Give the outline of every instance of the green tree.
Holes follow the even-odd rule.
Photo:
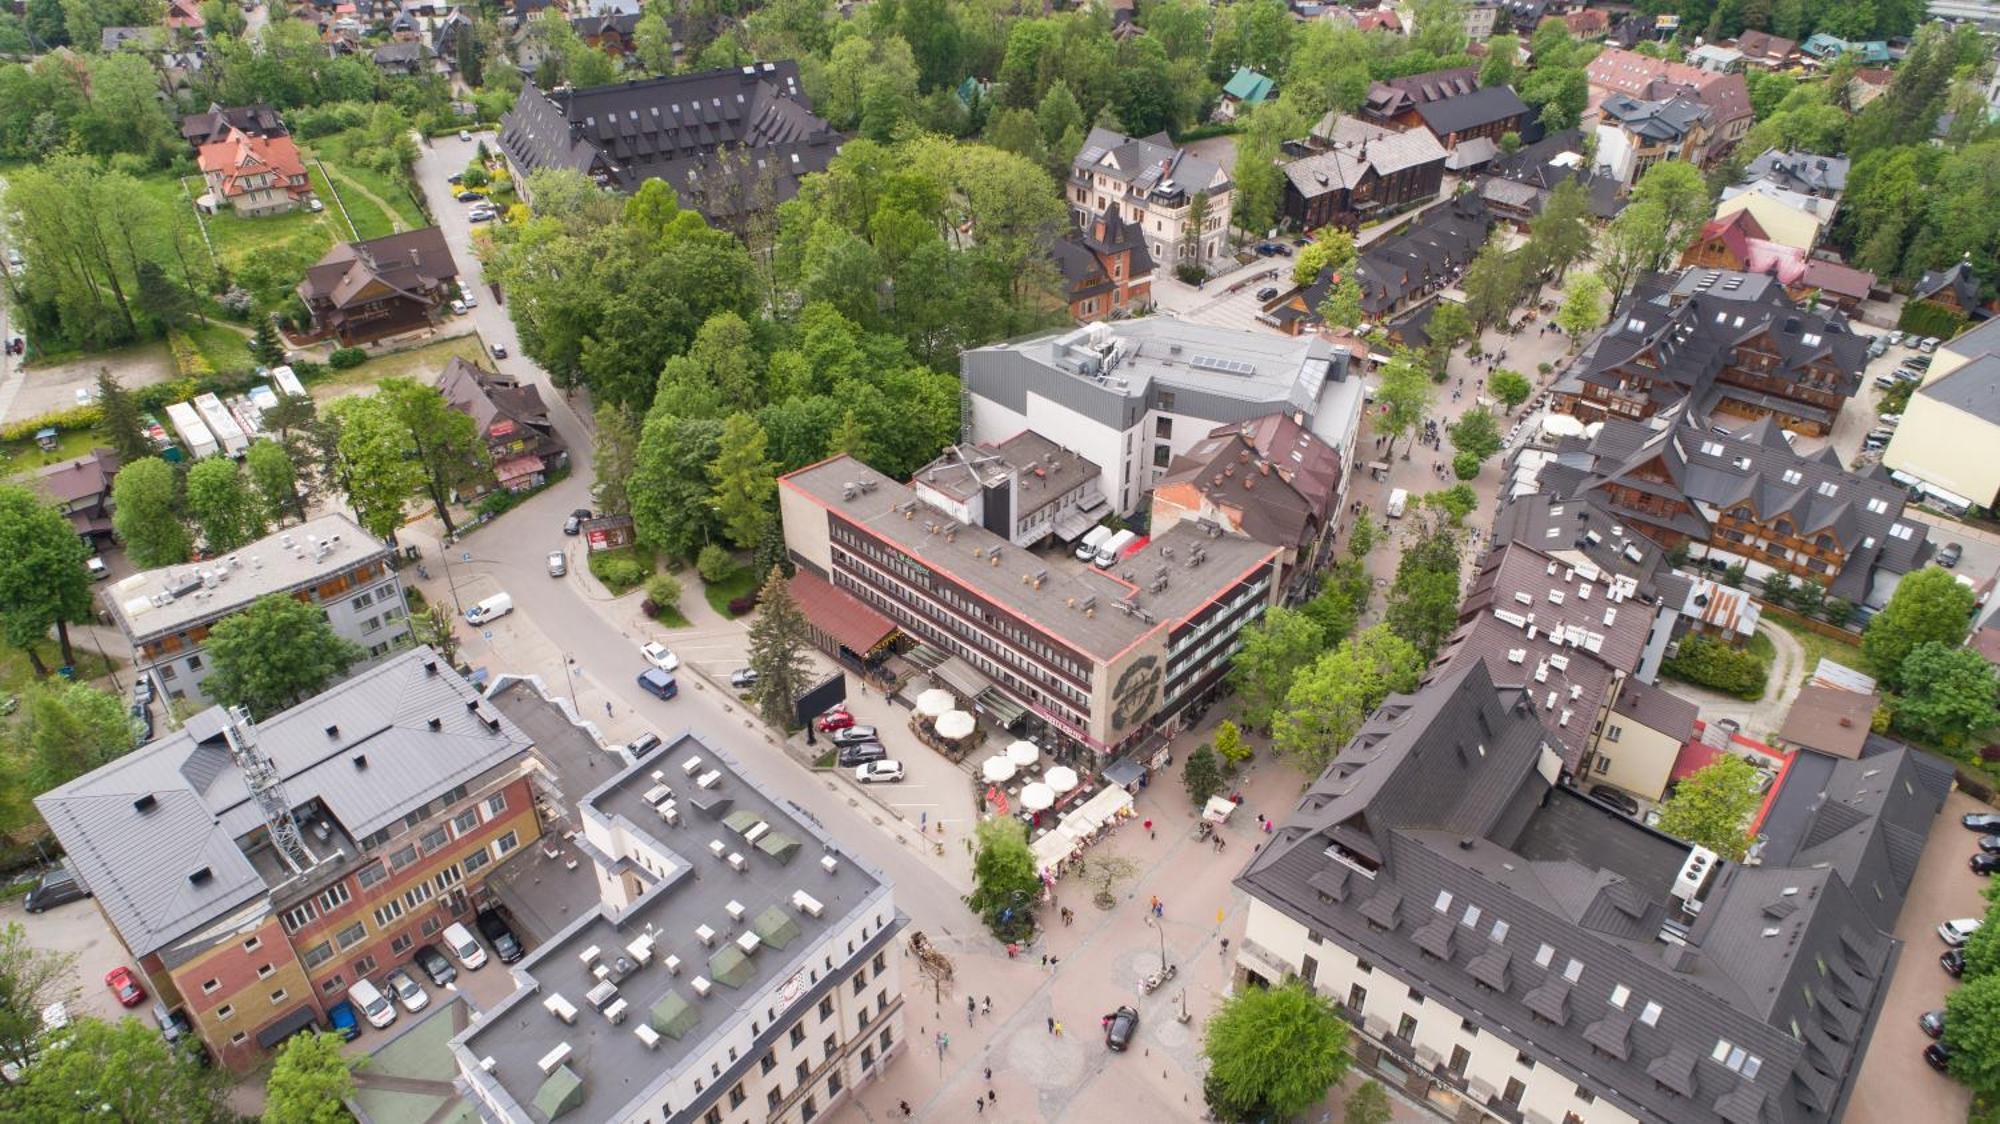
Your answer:
[[[1504,322],[1535,283],[1530,271],[1526,251],[1510,252],[1501,239],[1487,241],[1467,268],[1459,284],[1466,294],[1466,308],[1481,329]]]
[[[1487,381],[1487,388],[1500,402],[1509,414],[1532,395],[1533,387],[1529,380],[1518,372],[1503,368],[1494,371]]]
[[[410,616],[413,641],[419,645],[431,648],[451,666],[458,666],[457,654],[461,645],[457,629],[457,616],[441,603],[433,603]]]
[[[1269,729],[1293,684],[1296,674],[1325,651],[1326,641],[1318,625],[1306,614],[1280,606],[1272,609],[1241,633],[1242,647],[1233,658],[1228,675],[1241,700],[1244,722],[1253,728]]]
[[[1342,279],[1329,288],[1327,295],[1316,312],[1328,326],[1338,329],[1351,329],[1361,324],[1366,314],[1362,304],[1363,296],[1356,278],[1349,276]]]
[[[1929,640],[1915,646],[1899,667],[1899,681],[1905,685],[1893,708],[1895,727],[1948,749],[1959,750],[2000,723],[2000,708],[1996,708],[1996,691],[2000,689],[1992,665],[1976,650]]]
[[[1210,1065],[1203,1092],[1209,1108],[1224,1120],[1238,1121],[1290,1118],[1318,1103],[1345,1076],[1351,1060],[1347,1052],[1348,1028],[1329,999],[1301,980],[1289,980],[1277,987],[1241,989],[1224,1000],[1204,1028],[1202,1053]]]
[[[806,656],[807,628],[803,613],[793,598],[783,571],[773,568],[763,585],[757,616],[749,631],[751,668],[759,674],[755,697],[761,714],[769,724],[786,730],[796,724],[795,702],[810,686],[811,666]]]
[[[1636,202],[1628,205],[1609,226],[1600,242],[1598,256],[1599,271],[1607,285],[1614,305],[1622,298],[1641,272],[1652,269],[1667,251],[1666,216],[1658,202]]]
[[[380,395],[342,397],[329,404],[323,416],[324,428],[319,434],[327,456],[324,479],[338,487],[364,527],[375,537],[387,539],[401,527],[407,502],[422,482],[422,468],[407,455],[407,443],[388,400]]]
[[[119,758],[134,747],[135,738],[132,718],[120,697],[84,683],[51,681],[30,691],[22,703],[21,712],[8,740],[9,747],[24,764],[23,775],[33,793],[42,793]]]
[[[1033,853],[1027,842],[1025,825],[1013,817],[994,817],[981,820],[975,828],[974,887],[966,902],[998,940],[1021,943],[1034,934],[1033,906],[1042,891]]]
[[[1490,458],[1501,449],[1503,441],[1497,422],[1491,413],[1482,408],[1474,408],[1465,412],[1459,420],[1447,426],[1447,434],[1452,447],[1459,452],[1469,454],[1480,463]]]
[[[224,1102],[226,1083],[221,1071],[199,1064],[189,1051],[176,1049],[153,1028],[132,1017],[110,1023],[89,1017],[75,1019],[68,1030],[51,1042],[16,1084],[0,1089],[0,1109],[17,1120],[74,1120],[80,1105],[88,1105],[96,1113],[131,1124],[220,1124],[237,1118]]]
[[[1300,287],[1310,286],[1323,273],[1330,269],[1338,273],[1346,273],[1356,261],[1357,253],[1352,234],[1344,229],[1329,227],[1318,231],[1309,245],[1299,251],[1295,259],[1292,276],[1293,284]]]
[[[740,548],[755,546],[776,501],[776,466],[766,457],[767,435],[751,414],[739,413],[731,415],[724,423],[717,456],[708,466],[708,476],[713,486],[712,503],[730,541]]]
[[[1964,640],[1977,602],[1973,591],[1964,586],[1947,570],[1932,566],[1903,577],[1884,609],[1869,621],[1862,638],[1862,648],[1877,676],[1893,688],[1904,687],[1903,668],[1905,659],[1918,645],[1931,641],[1954,647]]]
[[[163,330],[180,328],[191,318],[195,310],[194,300],[185,288],[168,277],[160,265],[150,259],[139,262],[136,275],[137,290],[134,298],[137,308]]]
[[[27,1067],[35,1058],[43,1027],[42,1011],[55,1002],[72,1002],[78,997],[72,981],[75,977],[76,954],[38,948],[18,922],[9,922],[0,932],[0,1055],[20,1067]]]
[[[352,1072],[361,1060],[343,1055],[339,1036],[325,1031],[293,1036],[284,1045],[273,1064],[267,1084],[263,1119],[268,1124],[342,1124],[351,1118],[342,1103],[356,1090]]]
[[[1565,288],[1564,300],[1555,318],[1556,324],[1569,336],[1570,346],[1573,350],[1586,335],[1604,322],[1606,312],[1604,301],[1607,286],[1596,273],[1583,272],[1570,279]]]
[[[1761,801],[1757,770],[1745,760],[1732,756],[1723,756],[1680,782],[1661,809],[1659,830],[1711,849],[1724,858],[1741,862],[1749,847],[1748,820]]]
[[[1974,1091],[1978,1100],[1988,1102],[2000,1096],[2000,975],[1987,975],[1954,988],[1946,995],[1944,1043],[1951,1050],[1950,1073]]]
[[[1455,626],[1458,616],[1460,544],[1450,524],[1440,521],[1423,527],[1399,560],[1396,577],[1388,595],[1385,621],[1391,630],[1411,643],[1428,663]]]
[[[98,432],[118,454],[121,464],[129,464],[152,455],[154,450],[144,431],[144,424],[138,408],[131,395],[107,368],[100,368],[96,385],[96,395],[100,410]]]
[[[431,502],[448,536],[456,530],[448,507],[455,494],[492,478],[487,449],[471,416],[452,408],[438,388],[404,378],[388,378],[379,383],[376,396],[387,402],[405,451],[416,470],[420,486]]]
[[[1424,494],[1420,502],[1424,507],[1442,512],[1451,527],[1461,527],[1468,516],[1478,507],[1477,493],[1468,484],[1460,483],[1453,486]],[[1461,479],[1470,479],[1477,476],[1477,466],[1475,462],[1471,466],[1472,472],[1461,474]],[[1470,458],[1470,454],[1462,453],[1457,455],[1454,465],[1455,473],[1464,466],[1458,462],[1460,458]]]
[[[1968,982],[1986,977],[2000,972],[2000,903],[1994,902],[1992,893],[1989,889],[1986,893],[1988,902],[1983,917],[1984,922],[1962,946],[1965,961],[1962,979]]]
[[[1537,271],[1554,271],[1557,282],[1561,282],[1568,268],[1591,253],[1594,238],[1587,194],[1574,178],[1565,178],[1551,191],[1541,213],[1534,222],[1528,247],[1529,260]]]
[[[1213,743],[1216,754],[1232,769],[1239,766],[1250,758],[1254,747],[1244,740],[1237,724],[1232,720],[1224,719],[1217,726]]]
[[[654,75],[670,75],[673,71],[673,32],[657,6],[650,4],[635,26],[633,31],[635,54],[647,72]]]
[[[271,594],[258,599],[245,609],[220,620],[212,628],[205,647],[213,669],[202,685],[206,693],[226,705],[242,705],[261,720],[320,692],[364,654],[358,646],[334,633],[321,611],[313,605],[282,594]]]
[[[1381,625],[1348,639],[1298,673],[1273,726],[1272,747],[1296,760],[1310,776],[1324,769],[1359,729],[1362,722],[1389,694],[1413,691],[1425,662],[1416,648]]]
[[[858,460],[867,461],[868,442],[866,429],[853,409],[849,409],[844,412],[840,423],[829,437],[826,451],[829,455],[845,454]]]
[[[1510,86],[1514,84],[1520,47],[1520,38],[1516,35],[1507,34],[1491,36],[1487,42],[1487,55],[1481,66],[1478,80],[1481,87]]]
[[[205,551],[209,556],[226,553],[263,536],[266,501],[253,490],[241,466],[229,458],[217,456],[201,460],[189,469],[185,483],[185,501],[190,516],[200,531]]]
[[[1433,404],[1437,389],[1423,363],[1408,348],[1398,348],[1380,371],[1375,397],[1385,410],[1376,423],[1378,430],[1391,437],[1391,452],[1394,439],[1409,433],[1414,448],[1415,434]],[[1404,459],[1409,459],[1410,450],[1405,450]]]
[[[592,487],[593,500],[601,515],[630,515],[628,484],[636,466],[640,435],[637,421],[626,404],[607,402],[597,405],[593,452],[594,477]]]
[[[660,413],[647,418],[642,428],[636,463],[627,488],[636,529],[641,541],[682,559],[692,559],[701,547],[721,535],[710,499],[706,469],[719,453],[722,422],[712,419],[681,419]]]
[[[1184,782],[1192,804],[1198,809],[1203,807],[1210,798],[1220,793],[1225,787],[1217,752],[1207,744],[1202,744],[1189,753],[1184,763]]]
[[[1687,162],[1670,160],[1657,163],[1648,168],[1633,188],[1630,202],[1635,205],[1657,203],[1661,209],[1664,247],[1661,255],[1649,268],[1664,269],[1694,237],[1713,212],[1713,203],[1706,181],[1697,167]]]
[[[1361,1082],[1346,1098],[1343,1104],[1343,1124],[1390,1124],[1392,1116],[1391,1106],[1385,1089],[1372,1078]]]
[[[1430,340],[1430,347],[1434,354],[1433,367],[1438,379],[1442,380],[1449,355],[1466,342],[1475,338],[1477,329],[1465,307],[1457,302],[1440,299],[1435,303],[1433,311],[1425,330]]]
[[[39,673],[41,669],[34,649],[54,627],[63,664],[72,667],[76,664],[67,625],[90,621],[93,605],[85,562],[88,552],[67,519],[23,486],[0,484],[0,629],[9,645],[26,651]]]
[[[189,535],[179,516],[180,480],[173,467],[155,456],[124,464],[113,483],[114,527],[134,565],[145,570],[187,561],[191,547]]]
[[[279,442],[264,438],[254,442],[246,452],[244,462],[247,473],[263,503],[263,517],[271,523],[281,523],[290,515],[303,521],[305,517],[304,498],[300,490],[296,464],[291,453]]]

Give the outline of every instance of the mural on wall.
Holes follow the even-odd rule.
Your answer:
[[[1123,729],[1138,721],[1150,713],[1159,694],[1162,675],[1159,657],[1148,655],[1135,660],[1120,677],[1112,693],[1113,709],[1111,726],[1115,729]]]

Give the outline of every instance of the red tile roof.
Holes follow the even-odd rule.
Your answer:
[[[789,581],[790,592],[812,625],[852,652],[867,655],[897,628],[892,621],[856,597],[808,571],[801,569]]]
[[[266,136],[251,134],[233,128],[225,140],[200,146],[198,164],[203,173],[217,176],[219,190],[224,197],[233,197],[254,190],[281,189],[299,196],[311,192],[306,170],[296,145],[288,135]],[[271,183],[252,185],[248,181],[261,176],[271,177]]]

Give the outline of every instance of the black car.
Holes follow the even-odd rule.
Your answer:
[[[856,725],[833,731],[828,737],[835,746],[847,746],[879,741],[879,737],[875,727],[866,725]]]
[[[1919,1028],[1929,1037],[1933,1039],[1941,1038],[1945,1023],[1945,1011],[1941,1008],[1928,1011],[1919,1017]]]
[[[1982,853],[1971,855],[1969,862],[1970,870],[1975,874],[1985,876],[1991,876],[1996,870],[2000,870],[2000,854]]]
[[[25,896],[24,907],[27,912],[35,913],[92,896],[88,888],[65,867],[58,865],[46,872],[34,888]]]
[[[1139,1022],[1139,1013],[1130,1006],[1121,1006],[1112,1015],[1105,1029],[1105,1039],[1107,1047],[1114,1052],[1125,1052],[1136,1033]]]
[[[1923,1056],[1925,1061],[1935,1070],[1941,1073],[1948,1073],[1953,1051],[1944,1042],[1940,1041],[1931,1044],[1924,1049]]]
[[[729,681],[731,687],[740,690],[746,690],[753,687],[758,683],[760,676],[754,668],[739,668],[731,673]]]
[[[582,523],[592,518],[592,512],[588,509],[579,508],[572,511],[564,523],[563,530],[564,535],[576,535],[580,533]]]
[[[1950,542],[1940,549],[1936,557],[1937,564],[1945,568],[1955,568],[1962,557],[1963,551],[1962,543]]]
[[[1941,967],[1953,978],[1961,977],[1965,964],[1965,958],[1962,949],[1952,948],[1941,954],[1939,960]]]
[[[1640,813],[1640,807],[1636,799],[1615,787],[1605,784],[1595,784],[1588,790],[1589,796],[1628,816],[1635,817]]]
[[[442,953],[438,948],[431,944],[426,943],[416,947],[413,953],[413,961],[436,987],[443,987],[456,979],[457,970]]]
[[[1929,355],[1919,355],[1905,360],[1903,365],[1912,369],[1926,372],[1933,362],[1933,357]]]
[[[1968,813],[1962,816],[1961,823],[1965,828],[1985,834],[2000,834],[2000,813],[1986,812],[1984,813]]]
[[[875,742],[868,742],[840,747],[838,751],[838,765],[845,768],[887,759],[888,755],[884,746]]]
[[[1279,293],[1278,288],[1271,286],[1267,286],[1258,290],[1256,294],[1256,299],[1261,302],[1267,302],[1277,297]]]
[[[484,909],[476,915],[475,924],[480,934],[484,936],[501,962],[512,963],[522,959],[525,950],[512,930],[498,912],[492,909]]]

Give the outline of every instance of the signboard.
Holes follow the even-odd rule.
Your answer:
[[[795,714],[802,725],[807,723],[814,717],[845,701],[846,697],[846,683],[844,674],[836,673],[824,682],[807,690],[795,703]]]
[[[636,540],[636,534],[631,516],[608,516],[588,520],[583,523],[581,529],[588,549],[593,552],[618,548],[629,545]]]

